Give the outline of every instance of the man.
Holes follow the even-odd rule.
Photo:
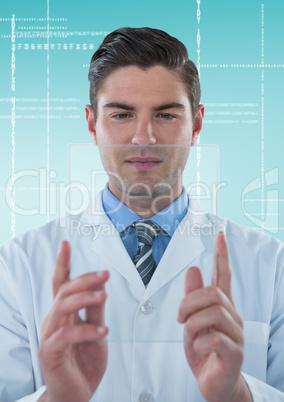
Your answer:
[[[82,402],[174,401],[185,402],[284,401],[283,339],[284,335],[284,250],[281,242],[223,219],[201,213],[194,200],[189,198],[182,186],[181,176],[189,151],[201,131],[204,108],[200,103],[200,91],[197,69],[189,59],[184,45],[164,32],[147,28],[122,28],[108,35],[92,59],[89,72],[91,105],[85,106],[88,128],[100,151],[103,164],[109,175],[108,185],[85,213],[51,223],[8,242],[1,250],[1,315],[0,320],[1,352],[0,400],[8,402],[19,398],[23,401]]]

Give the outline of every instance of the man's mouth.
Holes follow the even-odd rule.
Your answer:
[[[128,166],[137,170],[149,170],[155,167],[161,163],[162,163],[162,160],[154,157],[130,157],[132,158],[128,158],[125,162]]]

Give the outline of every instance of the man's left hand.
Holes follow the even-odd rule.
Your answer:
[[[252,402],[251,394],[240,372],[243,360],[244,348],[243,323],[233,304],[231,290],[231,271],[230,271],[228,250],[224,234],[220,232],[217,236],[216,245],[216,260],[211,287],[204,287],[202,276],[198,267],[192,267],[186,272],[185,287],[185,296],[181,302],[178,317],[179,322],[185,324],[184,333],[184,345],[187,361],[198,382],[201,393],[208,402]]]

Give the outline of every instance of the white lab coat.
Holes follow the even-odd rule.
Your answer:
[[[71,274],[73,278],[90,271],[108,269],[112,275],[107,286],[106,322],[109,328],[109,356],[107,370],[91,402],[174,402],[200,402],[204,401],[185,358],[183,348],[183,326],[177,322],[178,306],[183,296],[185,271],[192,264],[201,268],[206,286],[210,284],[213,270],[213,257],[216,233],[220,228],[225,230],[229,246],[232,272],[232,290],[235,305],[244,322],[245,344],[245,355],[242,371],[256,402],[284,402],[284,378],[284,280],[283,276],[284,256],[283,244],[272,238],[211,215],[196,212],[195,202],[191,201],[191,207],[172,238],[147,288],[143,284],[114,226],[103,211],[100,193],[93,206],[81,215],[55,221],[16,238],[2,246],[0,259],[0,402],[11,402],[23,397],[22,401],[31,402],[36,400],[45,388],[40,389],[44,384],[37,355],[42,323],[52,304],[51,279],[60,242],[64,239],[70,240],[72,251]]]

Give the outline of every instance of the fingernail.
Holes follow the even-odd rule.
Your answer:
[[[104,291],[100,290],[98,291],[94,291],[94,293],[93,293],[96,298],[99,298],[103,292]]]
[[[101,326],[97,327],[97,330],[98,334],[102,334],[105,333],[105,327]]]
[[[96,273],[98,277],[99,277],[103,276],[105,271],[97,271]]]

